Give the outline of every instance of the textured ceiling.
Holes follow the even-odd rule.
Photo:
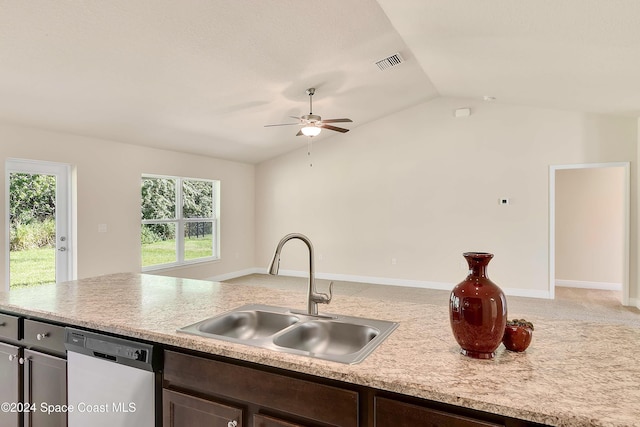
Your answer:
[[[635,116],[640,114],[640,3],[636,0],[482,0],[326,0],[311,3],[297,0],[59,0],[0,0],[0,117],[2,121],[131,143],[255,163],[306,145],[296,126],[264,128],[265,124],[290,122],[289,117],[308,113],[307,87],[317,87],[313,112],[326,118],[351,117],[353,133],[341,134],[325,131],[317,138],[349,138],[363,124],[441,95],[465,97],[496,96],[498,102]],[[382,73],[373,63],[399,51],[407,62]]]

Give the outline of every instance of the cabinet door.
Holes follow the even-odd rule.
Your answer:
[[[252,426],[255,427],[305,427],[304,425],[295,423],[291,423],[283,420],[260,414],[253,415],[253,422]]]
[[[441,411],[389,399],[385,398],[375,397],[375,427],[413,427],[417,426],[432,427],[498,427],[501,425]]]
[[[0,343],[0,403],[18,404],[21,400],[22,356],[22,349],[16,346]],[[15,412],[0,410],[0,426],[14,427],[18,427],[21,417],[21,413],[16,410],[20,407],[10,408],[9,409],[15,409]]]
[[[60,358],[29,350],[24,350],[24,402],[35,406],[36,411],[25,413],[25,427],[67,427],[67,412],[63,406],[67,404],[67,393],[66,360]],[[47,413],[47,410],[43,411],[43,404],[58,410]]]
[[[170,390],[163,389],[163,427],[243,427],[243,413],[241,409],[192,396]]]

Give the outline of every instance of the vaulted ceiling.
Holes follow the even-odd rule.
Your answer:
[[[349,138],[359,126],[438,96],[473,97],[494,96],[498,102],[638,117],[640,110],[640,4],[635,0],[483,0],[325,0],[317,2],[294,0],[90,0],[82,1],[0,0],[0,121],[142,145],[255,163],[306,145],[303,137],[295,137],[298,126],[263,127],[267,124],[293,122],[289,117],[309,113],[307,88],[316,87],[313,110],[324,118],[349,117],[355,122],[344,126],[354,131],[343,135],[324,130],[318,138]],[[398,52],[405,60],[401,65],[382,71],[374,63]]]

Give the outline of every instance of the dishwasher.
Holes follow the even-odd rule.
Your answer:
[[[160,409],[161,395],[161,376],[158,368],[161,351],[149,344],[68,327],[65,330],[65,346],[67,350],[67,359],[68,427],[155,427],[161,425]]]

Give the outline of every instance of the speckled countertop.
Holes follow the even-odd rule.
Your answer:
[[[178,333],[176,329],[248,303],[258,303],[302,309],[306,306],[304,294],[257,287],[138,274],[117,274],[59,284],[15,289],[8,293],[0,293],[0,310],[27,315],[128,336],[310,374],[541,423],[560,426],[640,426],[640,360],[637,349],[640,342],[640,330],[626,325],[527,317],[537,326],[531,346],[525,353],[510,353],[501,346],[495,359],[488,361],[472,360],[461,355],[450,331],[447,308],[419,301],[413,303],[386,301],[343,295],[336,296],[330,306],[320,306],[320,311],[395,321],[401,324],[382,345],[360,364],[346,365]]]

